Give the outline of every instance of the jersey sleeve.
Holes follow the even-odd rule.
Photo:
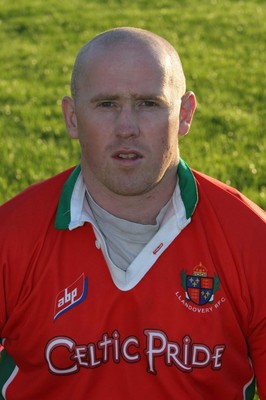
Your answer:
[[[247,271],[249,295],[249,330],[247,340],[248,342],[250,355],[255,372],[260,400],[266,399],[266,313],[266,233],[265,214],[261,213],[262,218],[257,225],[251,224],[249,235],[249,241],[246,242],[242,255]]]
[[[15,234],[12,236],[10,225],[5,225],[3,219],[0,229],[0,340],[2,341],[6,335],[4,329],[8,319],[8,317],[16,305],[19,288],[23,280],[20,276],[19,260],[21,255],[19,241]],[[1,219],[2,212],[0,212],[0,217]],[[16,280],[12,278],[16,276]]]
[[[2,333],[5,323],[7,319],[7,308],[6,287],[6,282],[7,260],[6,253],[4,249],[6,245],[6,238],[4,234],[4,230],[6,230],[2,227],[4,226],[0,227],[0,344],[3,338]]]

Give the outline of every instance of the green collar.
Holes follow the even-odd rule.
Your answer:
[[[55,224],[55,228],[60,229],[68,229],[71,219],[71,211],[70,213],[71,205],[71,201],[72,195],[75,185],[76,182],[81,171],[81,167],[79,164],[72,172],[66,181],[63,187],[59,201],[57,211]]]
[[[186,218],[189,219],[194,212],[198,202],[198,191],[196,182],[193,174],[191,170],[184,160],[180,159],[177,171],[179,179],[179,184],[181,196],[185,207],[186,213]]]
[[[179,179],[179,184],[181,195],[182,200],[184,204],[186,212],[186,218],[189,219],[194,212],[198,202],[198,194],[196,182],[192,172],[186,163],[181,159],[180,160],[177,171]],[[68,229],[71,219],[71,204],[72,194],[79,175],[82,169],[79,164],[72,172],[66,181],[63,187],[60,198],[57,211],[55,226],[58,229]]]

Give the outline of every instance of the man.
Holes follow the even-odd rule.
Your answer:
[[[178,155],[178,136],[188,132],[196,105],[195,95],[185,90],[185,80],[178,54],[167,41],[150,32],[132,28],[119,28],[102,33],[86,44],[78,54],[72,74],[72,98],[64,97],[62,106],[67,129],[72,138],[78,138],[81,146],[81,165],[30,188],[3,206],[0,213],[1,226],[0,243],[1,256],[0,317],[0,334],[4,348],[0,368],[1,393],[3,399],[118,399],[253,399],[256,378],[261,399],[266,399],[266,301],[264,284],[266,280],[264,240],[265,236],[265,215],[259,208],[235,190],[211,178],[190,169]]]

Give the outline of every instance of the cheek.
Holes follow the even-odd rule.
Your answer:
[[[81,150],[84,152],[89,152],[93,154],[93,149],[98,147],[97,139],[101,135],[97,135],[97,129],[90,122],[90,125],[87,121],[81,120],[79,120],[78,124],[79,142],[80,140]]]
[[[160,138],[160,144],[161,148],[165,150],[169,150],[177,148],[178,144],[178,135],[176,131],[171,131],[173,132],[167,132],[169,133],[165,135]]]
[[[161,137],[160,145],[158,147],[164,162],[172,164],[176,164],[178,161],[179,152],[178,147],[178,135],[175,133],[172,134],[167,136]]]
[[[79,137],[80,144],[81,148],[82,157],[86,159],[88,163],[95,163],[95,161],[100,152],[99,149],[99,145],[96,139],[93,135],[88,134],[88,131],[86,134],[82,133]]]
[[[89,158],[93,159],[97,159],[97,157],[100,158],[102,153],[102,147],[98,141],[96,140],[92,140],[92,138],[86,140],[81,143],[81,148],[84,154],[85,153]]]

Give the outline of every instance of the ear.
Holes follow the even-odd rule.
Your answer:
[[[179,132],[177,133],[181,136],[183,136],[187,134],[190,128],[190,126],[192,121],[193,115],[197,105],[196,100],[195,94],[189,90],[182,98],[180,112]]]
[[[65,96],[62,100],[62,109],[65,121],[66,128],[69,134],[72,139],[77,139],[78,137],[77,120],[76,116],[74,100],[71,98],[67,96]]]

